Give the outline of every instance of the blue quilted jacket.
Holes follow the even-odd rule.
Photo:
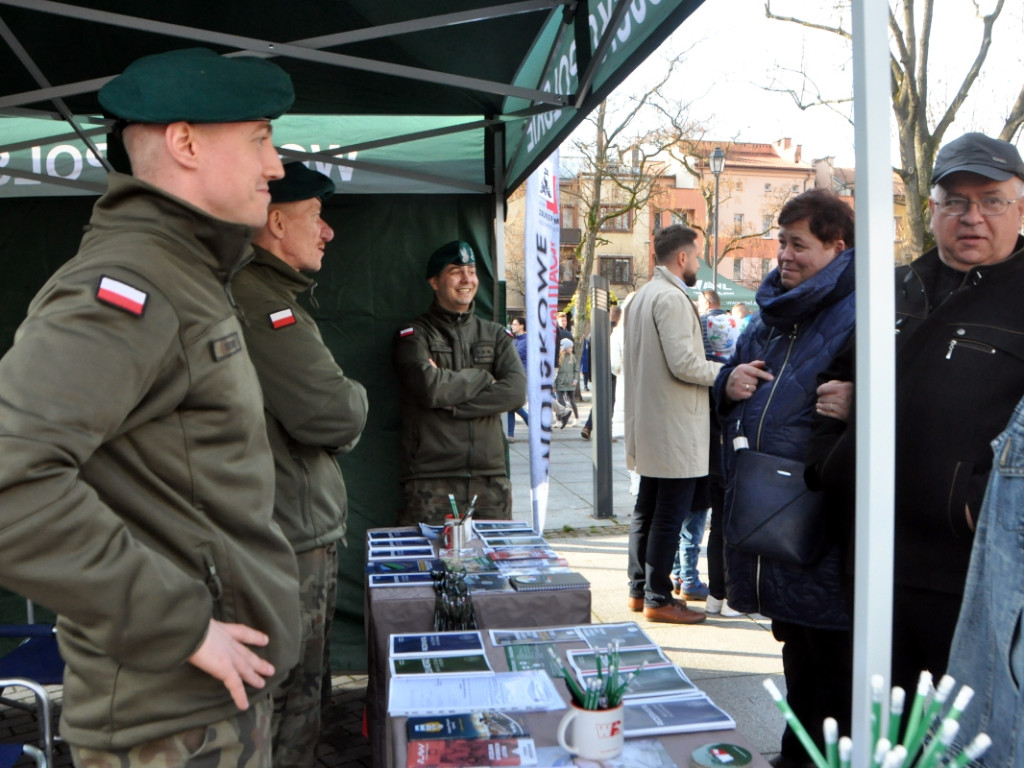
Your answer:
[[[845,344],[855,324],[853,249],[845,251],[818,273],[789,291],[782,288],[777,270],[772,271],[757,291],[759,311],[739,338],[734,355],[718,375],[713,389],[724,433],[724,468],[727,485],[725,509],[729,507],[735,460],[733,441],[742,432],[752,449],[803,461],[812,427],[818,377]],[[834,540],[824,558],[813,566],[802,567],[744,553],[726,545],[726,586],[729,605],[743,612],[759,612],[771,618],[821,629],[847,629],[849,622],[840,579],[840,543]],[[750,399],[739,404],[726,401],[724,387],[735,365],[762,359],[775,378],[772,382],[762,382]]]

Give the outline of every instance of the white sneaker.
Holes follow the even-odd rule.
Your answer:
[[[727,599],[720,599],[709,596],[705,603],[705,613],[709,615],[719,615],[724,618],[729,618],[743,616],[744,614],[732,608],[728,605]]]

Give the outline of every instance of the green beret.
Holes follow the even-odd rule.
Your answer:
[[[100,104],[116,117],[133,122],[163,124],[184,121],[196,123],[225,123],[277,118],[294,103],[294,92],[289,75],[275,63],[256,57],[223,57],[206,48],[190,48],[147,56],[134,61],[118,76],[104,85],[98,93]]]
[[[475,265],[475,255],[471,246],[467,242],[455,240],[441,246],[429,258],[426,276],[428,280],[437,275],[449,264],[468,265]]]
[[[309,200],[317,197],[324,203],[335,191],[335,184],[324,174],[308,169],[302,162],[293,162],[284,165],[284,178],[269,181],[269,189],[272,203],[284,203]]]

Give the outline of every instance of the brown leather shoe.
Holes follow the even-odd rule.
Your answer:
[[[644,610],[644,598],[630,597],[628,600],[628,606],[629,610],[635,613],[638,613]]]
[[[682,601],[671,600],[665,604],[656,608],[644,606],[643,613],[644,618],[656,622],[660,622],[684,624],[693,624],[700,623],[706,620],[706,614],[688,609]]]

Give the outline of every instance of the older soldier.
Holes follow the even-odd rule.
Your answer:
[[[246,318],[245,339],[262,386],[267,427],[276,470],[274,515],[296,552],[299,571],[302,630],[301,661],[274,696],[274,768],[307,768],[314,765],[320,733],[321,689],[327,665],[329,630],[334,611],[338,560],[337,543],[344,540],[347,512],[346,488],[335,455],[352,450],[366,422],[367,400],[364,386],[346,377],[328,350],[311,315],[297,301],[298,295],[312,290],[315,281],[301,273],[319,271],[326,244],[333,238],[333,230],[321,217],[322,204],[336,191],[332,180],[298,162],[286,165],[284,178],[270,182],[271,203],[267,222],[254,239],[255,258],[235,279],[233,293]]]
[[[270,181],[283,175],[268,122],[292,105],[291,80],[277,65],[254,57],[224,58],[202,48],[140,58],[99,92],[103,107],[126,122],[122,134],[135,177],[112,173],[107,193],[97,201],[77,255],[55,273],[36,296],[9,352],[0,362],[0,524],[0,583],[55,610],[66,668],[61,729],[77,766],[137,766],[159,754],[165,767],[201,764],[270,766],[271,690],[296,665],[299,621],[295,556],[273,517],[273,461],[264,424],[262,397],[229,288],[229,281],[251,256],[250,238],[266,220]]]
[[[501,415],[520,408],[525,400],[525,374],[514,343],[503,327],[473,314],[474,300],[478,285],[474,252],[467,242],[454,241],[437,248],[428,261],[426,277],[436,295],[430,309],[397,334],[394,347],[394,363],[403,392],[402,476],[406,505],[397,518],[402,526],[423,522],[440,525],[451,511],[448,493],[453,494],[463,513],[476,496],[479,517],[506,519],[511,516],[511,485],[506,475],[505,442],[501,427]]]

